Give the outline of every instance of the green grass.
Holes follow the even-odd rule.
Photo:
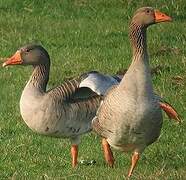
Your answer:
[[[153,78],[154,87],[158,93],[162,95],[175,106],[184,119],[186,115],[186,39],[185,31],[186,29],[186,4],[185,0],[156,0],[158,1],[149,0],[147,4],[145,0],[140,1],[120,0],[57,0],[53,1],[41,0],[21,0],[0,0],[0,58],[8,57],[14,53],[19,47],[30,42],[37,42],[43,45],[48,51],[52,60],[51,74],[49,86],[53,86],[62,83],[64,79],[92,70],[97,70],[107,73],[113,74],[120,69],[128,67],[131,61],[131,52],[128,37],[128,23],[134,11],[138,8],[146,5],[155,7],[165,12],[174,18],[174,23],[162,23],[148,29],[148,43],[151,62],[152,66],[161,65],[165,67],[168,66],[170,70],[162,70],[160,74]],[[130,163],[130,154],[125,154],[120,152],[114,151],[116,162],[115,166],[112,170],[105,165],[102,154],[100,144],[100,138],[93,133],[85,135],[82,139],[79,152],[79,159],[95,159],[97,163],[91,166],[80,165],[75,169],[71,169],[70,146],[68,139],[58,139],[37,135],[27,128],[21,118],[19,111],[19,99],[23,88],[31,73],[32,68],[28,67],[12,67],[8,68],[0,68],[0,82],[1,86],[0,97],[0,179],[111,179],[125,179]],[[132,178],[130,179],[185,179],[186,175],[186,132],[185,134],[186,125],[185,121],[180,125],[168,120],[166,115],[160,138],[157,142],[147,148],[141,158]]]

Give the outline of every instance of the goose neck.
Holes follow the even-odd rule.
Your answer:
[[[147,56],[147,50],[146,33],[146,27],[142,25],[138,25],[137,23],[133,22],[130,25],[130,39],[132,46],[133,54],[133,58],[134,60],[139,59],[140,59],[139,56]],[[137,57],[139,58],[136,58]]]
[[[40,90],[42,92],[46,92],[46,87],[49,79],[50,63],[46,64],[42,64],[33,66],[34,69],[32,74],[31,76],[28,84],[29,84]]]

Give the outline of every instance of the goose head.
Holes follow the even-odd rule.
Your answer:
[[[32,65],[34,66],[48,64],[50,63],[49,56],[46,50],[40,45],[37,45],[33,44],[31,45],[27,45],[23,47],[22,47],[16,51],[16,53],[5,61],[2,66],[5,67],[5,66],[14,65]]]
[[[140,26],[147,27],[150,25],[163,22],[167,22],[172,21],[172,18],[163,13],[158,10],[153,9],[152,7],[141,7],[143,8],[139,8],[134,14],[133,19],[132,17],[132,22]]]

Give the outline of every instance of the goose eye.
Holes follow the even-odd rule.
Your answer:
[[[25,49],[25,52],[29,52],[30,50],[29,49]]]
[[[150,10],[146,10],[146,13],[149,14],[150,12]]]

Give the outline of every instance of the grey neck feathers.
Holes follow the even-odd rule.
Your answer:
[[[152,94],[153,90],[152,85],[151,75],[150,72],[148,56],[147,50],[146,33],[146,28],[148,27],[138,25],[138,24],[133,21],[132,22],[130,26],[130,38],[132,46],[133,52],[133,57],[132,62],[120,85],[121,88],[126,87],[126,86],[133,91],[134,94],[138,93],[141,94],[145,94],[148,90],[148,94]],[[139,87],[138,91],[135,90],[136,87]]]
[[[146,27],[141,25],[136,24],[135,22],[131,22],[130,27],[130,38],[132,46],[133,52],[133,61],[141,59],[140,57],[139,59],[139,56],[143,56],[147,57],[148,56],[147,51],[146,34]],[[148,58],[143,58],[143,60],[148,60]]]
[[[30,79],[29,84],[31,84],[42,92],[46,92],[46,87],[49,79],[50,63],[50,62],[46,64],[42,64],[34,66],[33,65],[34,69]]]

